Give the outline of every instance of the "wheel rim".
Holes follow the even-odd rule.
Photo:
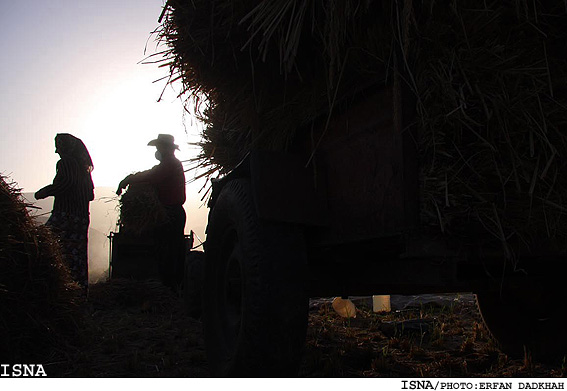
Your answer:
[[[221,330],[227,351],[229,359],[233,358],[237,348],[242,322],[242,300],[243,292],[241,262],[242,257],[238,238],[235,232],[230,232],[226,239],[223,254],[224,273],[222,273],[221,289],[219,289],[220,297],[220,308]]]

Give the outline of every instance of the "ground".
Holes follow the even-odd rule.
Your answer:
[[[553,377],[566,376],[567,368],[564,362],[547,365],[535,363],[528,357],[513,361],[498,350],[483,325],[475,304],[470,298],[458,296],[451,300],[439,303],[406,305],[401,309],[384,314],[376,314],[366,307],[364,300],[355,301],[358,309],[356,318],[344,319],[335,313],[328,300],[311,301],[307,341],[299,377]],[[42,362],[49,376],[74,377],[209,377],[200,321],[187,317],[180,298],[156,281],[113,280],[91,286],[90,297],[81,310],[83,314],[77,335],[49,354]]]

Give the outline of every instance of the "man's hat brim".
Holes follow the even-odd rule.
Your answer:
[[[179,149],[178,145],[174,143],[174,139],[173,136],[169,135],[162,135],[160,134],[157,139],[152,140],[146,145],[151,146],[167,146],[171,147],[175,149]]]
[[[161,140],[152,140],[146,145],[151,146],[168,146],[172,147],[176,149],[179,149],[179,147],[177,144],[164,142]]]

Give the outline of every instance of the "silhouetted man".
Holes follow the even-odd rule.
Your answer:
[[[147,145],[156,147],[155,157],[160,163],[151,169],[127,176],[120,182],[117,192],[118,196],[129,184],[140,183],[146,183],[151,185],[155,188],[159,200],[165,208],[167,213],[167,222],[156,228],[155,234],[157,255],[162,282],[176,291],[182,282],[184,269],[185,251],[184,229],[186,221],[186,215],[183,206],[186,199],[184,170],[182,164],[175,156],[175,150],[179,149],[175,143],[173,135],[159,134],[157,139],[150,141]]]

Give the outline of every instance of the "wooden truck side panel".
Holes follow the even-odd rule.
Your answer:
[[[330,223],[325,235],[325,241],[332,243],[351,242],[398,234],[406,228],[404,196],[404,155],[402,134],[395,124],[394,120],[392,88],[383,88],[350,104],[347,110],[333,118],[323,136],[321,144],[316,152],[317,156],[315,163],[325,182]]]
[[[286,153],[267,151],[253,151],[247,159],[251,177],[258,214],[264,219],[281,222],[303,224],[314,228],[316,244],[339,244],[397,235],[417,225],[418,204],[416,152],[409,132],[404,132],[401,124],[396,124],[394,112],[394,95],[392,86],[384,86],[360,95],[345,105],[327,121],[323,120],[310,132],[300,133],[299,146]]]

